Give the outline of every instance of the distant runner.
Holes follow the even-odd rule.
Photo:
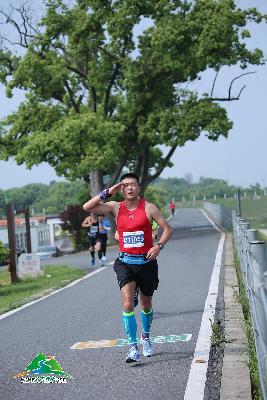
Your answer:
[[[175,203],[173,198],[170,203],[170,210],[173,217],[175,214]]]
[[[99,228],[99,232],[97,240],[100,244],[100,247],[98,251],[98,255],[99,259],[103,262],[106,261],[106,249],[108,236],[107,235],[108,231],[111,231],[110,224],[107,218],[105,218],[104,214],[99,214],[101,215],[98,215]]]
[[[89,241],[89,248],[91,255],[91,265],[94,266],[95,264],[95,248],[99,231],[99,222],[96,214],[95,213],[91,213],[88,217],[86,217],[82,224],[82,227],[87,228],[87,232]]]

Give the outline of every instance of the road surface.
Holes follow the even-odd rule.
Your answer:
[[[121,310],[120,295],[112,266],[108,265],[116,256],[116,249],[109,250],[109,261],[107,267],[74,285],[0,320],[1,386],[1,398],[15,400],[59,398],[63,399],[120,400],[129,398],[147,400],[183,399],[185,392],[193,358],[220,238],[220,234],[203,215],[200,210],[190,209],[180,209],[170,221],[175,233],[159,257],[159,288],[154,296],[154,318],[151,335],[154,337],[187,334],[192,335],[191,340],[155,344],[155,356],[143,360],[142,364],[126,365],[125,360],[128,346],[117,346],[105,348],[70,349],[77,342],[99,341],[125,338],[121,322]],[[20,379],[12,376],[23,371],[34,358],[41,352],[48,356],[54,356],[66,373],[72,375],[73,379],[61,384],[45,384],[21,383]],[[63,257],[66,264],[73,263],[88,268],[88,254],[74,255]],[[136,310],[139,334],[140,328],[139,308]]]

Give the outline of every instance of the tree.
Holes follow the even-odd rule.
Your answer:
[[[245,25],[250,22],[260,23],[264,17],[255,9],[241,10],[235,6],[234,0],[197,0],[193,1],[169,0],[77,0],[68,5],[62,0],[47,0],[44,13],[38,24],[33,24],[30,13],[25,4],[10,11],[0,10],[4,22],[12,26],[19,37],[15,43],[2,36],[3,46],[0,53],[0,80],[6,87],[7,96],[11,96],[14,88],[25,90],[26,98],[16,111],[3,120],[0,127],[0,159],[15,157],[18,164],[25,163],[29,168],[44,161],[54,167],[57,173],[71,179],[82,178],[90,184],[92,194],[98,193],[104,186],[103,176],[109,176],[108,185],[116,182],[124,167],[134,171],[141,177],[142,191],[159,176],[166,166],[171,166],[171,158],[178,146],[182,146],[189,140],[195,141],[203,131],[210,140],[217,140],[222,134],[226,138],[232,126],[225,111],[217,102],[237,100],[243,90],[236,96],[232,96],[232,86],[237,77],[231,83],[227,97],[217,99],[213,94],[218,73],[223,66],[239,65],[244,69],[251,64],[263,63],[263,54],[259,49],[249,50],[244,40],[250,35]],[[188,83],[201,78],[201,73],[211,67],[216,73],[211,94],[200,95],[185,88]],[[133,30],[145,17],[153,24],[136,39]],[[163,154],[160,145],[167,145],[167,154]],[[14,44],[23,50],[17,53],[13,49]]]
[[[87,215],[85,211],[79,206],[68,206],[67,209],[60,213],[60,217],[63,222],[62,229],[71,233],[73,241],[74,248],[77,250],[83,250],[88,247],[88,243],[87,230],[82,227],[82,223]]]

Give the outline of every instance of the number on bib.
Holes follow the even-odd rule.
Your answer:
[[[123,240],[124,248],[143,247],[144,245],[144,231],[137,231],[135,232],[123,232]]]

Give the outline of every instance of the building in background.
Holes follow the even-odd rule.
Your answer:
[[[58,214],[48,214],[46,217],[46,222],[49,227],[50,233],[50,245],[53,246],[58,245],[56,246],[62,247],[60,246],[62,231],[62,226],[61,228],[62,221]]]
[[[49,245],[55,245],[55,243],[60,236],[61,232],[61,227],[60,225],[62,222],[58,216],[58,215],[46,216],[35,216],[30,218],[30,224],[31,240],[32,252],[36,252],[39,247]],[[15,228],[16,244],[17,248],[25,252],[27,248],[26,237],[26,232],[25,219],[22,217],[15,217]],[[0,241],[4,244],[8,244],[8,237],[7,220],[3,218],[0,222]]]

